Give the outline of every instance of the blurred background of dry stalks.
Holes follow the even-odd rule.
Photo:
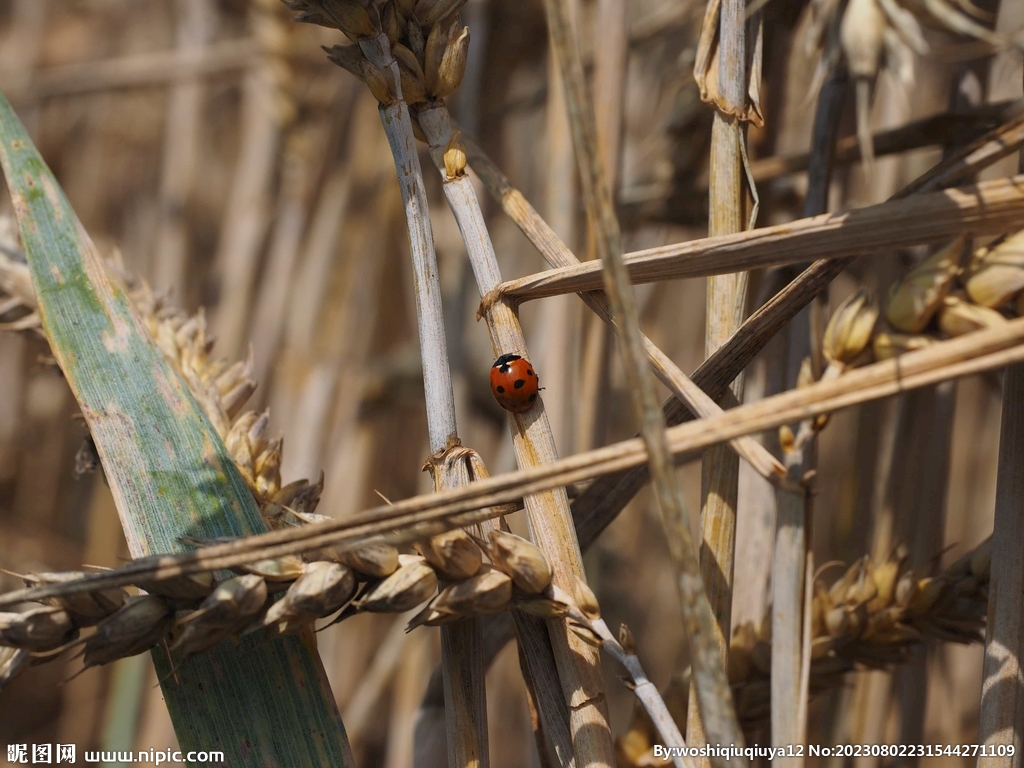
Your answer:
[[[428,451],[407,234],[392,162],[372,95],[355,78],[327,61],[319,47],[342,41],[328,29],[292,23],[278,0],[1,0],[0,5],[0,89],[7,94],[104,255],[119,251],[126,267],[189,311],[206,306],[220,355],[237,358],[252,344],[258,404],[271,407],[272,430],[284,434],[284,478],[327,476],[320,512],[335,517],[432,488],[420,467]],[[897,541],[907,543],[910,563],[951,562],[987,537],[992,529],[1000,407],[1000,378],[989,374],[922,392],[843,411],[822,432],[818,453],[813,542],[816,563],[887,555]],[[696,0],[579,0],[576,10],[585,60],[593,63],[599,125],[616,172],[616,192],[627,251],[705,236],[711,112],[700,100],[692,69],[704,4]],[[127,553],[109,491],[98,474],[75,475],[86,428],[43,340],[32,334],[0,333],[0,567],[19,573],[117,565]],[[464,134],[472,135],[582,259],[589,249],[559,78],[553,70],[541,0],[469,0],[461,15],[473,34],[466,80],[449,102]],[[977,731],[983,647],[933,644],[898,669],[848,675],[845,684],[812,699],[809,742],[891,743],[905,741],[971,743]],[[0,742],[74,742],[84,748],[167,748],[175,742],[148,653],[80,674],[80,660],[33,667],[0,696]],[[404,633],[406,618],[367,613],[320,634],[321,653],[360,765],[410,766],[414,717],[440,651],[435,629]],[[610,333],[572,296],[524,304],[522,318],[561,456],[634,435],[636,425]],[[656,507],[645,489],[586,554],[586,569],[610,626],[629,625],[648,674],[663,689],[689,665],[674,579]],[[749,149],[761,195],[759,226],[803,216],[807,174],[762,161],[808,151],[812,129],[814,60],[805,52],[806,2],[777,0],[764,6],[763,128],[750,128]],[[492,353],[462,242],[434,173],[427,173],[462,442],[480,452],[493,475],[515,466],[505,419],[486,386]],[[1021,96],[1020,59],[1008,53],[970,61],[971,43],[928,28],[930,50],[906,85],[884,72],[878,81],[869,118],[876,132],[949,110],[960,113]],[[878,157],[870,177],[846,152],[829,189],[830,209],[879,203],[938,161],[944,149],[993,126],[981,115],[917,133],[912,150]],[[644,330],[684,371],[703,360],[705,279],[661,282],[636,288]],[[498,768],[531,765],[534,741],[514,644],[507,646],[487,677],[492,764]],[[773,538],[774,492],[742,466],[736,580],[767,574]],[[484,206],[505,279],[547,268],[514,224],[487,198]],[[746,372],[746,400],[789,387],[795,367],[781,333]],[[832,308],[861,285],[880,290],[920,254],[861,259],[831,285]],[[613,728],[628,732],[635,702],[613,662],[605,660]],[[766,585],[742,591],[733,606],[733,625],[760,619],[770,593]],[[1006,33],[1024,27],[1024,3],[976,0]],[[680,469],[694,529],[700,506],[700,462]],[[754,273],[751,305],[791,275]],[[840,138],[856,135],[852,88],[839,123]],[[986,171],[983,179],[1015,174],[1015,155]],[[0,575],[0,592],[22,585],[14,576]]]

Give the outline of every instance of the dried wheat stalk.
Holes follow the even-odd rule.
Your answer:
[[[1021,693],[1023,647],[1020,588],[1023,579],[1020,546],[1023,537],[1021,507],[1021,403],[1024,396],[1024,377],[1021,366],[1007,367],[1003,388],[1003,407],[995,519],[995,532],[991,566],[992,580],[988,609],[989,623],[986,640],[978,741],[993,750],[999,745],[1015,745],[1018,756],[984,757],[979,759],[979,766],[1019,766],[1022,743],[1021,725],[1024,703]]]
[[[603,649],[623,667],[629,676],[631,686],[638,700],[638,704],[648,716],[661,738],[661,744],[685,746],[683,737],[664,700],[654,684],[650,681],[635,652],[635,643],[631,632],[624,624],[620,626],[618,640],[614,637],[600,614],[600,608],[594,595],[585,584],[579,583],[575,594],[572,598],[558,593],[562,603],[567,606],[567,613],[575,632],[592,644]],[[694,764],[692,760],[674,754],[673,763],[676,768],[693,768]]]
[[[1018,99],[985,104],[968,108],[961,112],[943,112],[907,123],[899,127],[875,132],[872,137],[875,157],[901,153],[928,146],[948,144],[952,136],[967,134],[970,141],[987,131],[1019,115],[1024,109],[1024,101]],[[785,175],[809,170],[812,160],[810,152],[788,156],[773,156],[750,161],[750,174],[755,183],[766,181]],[[838,166],[859,162],[863,159],[857,136],[846,136],[835,142],[833,163]]]
[[[610,190],[598,150],[593,106],[568,8],[563,0],[547,0],[545,4],[552,46],[561,69],[583,195],[594,231],[596,250],[602,264],[603,282],[615,321],[626,375],[646,452],[682,600],[682,612],[694,660],[694,682],[708,733],[718,742],[735,742],[741,739],[729,695],[723,661],[715,643],[715,617],[709,604],[702,572],[686,521],[681,493],[665,439],[665,426],[647,366],[635,299],[623,261],[621,237]]]
[[[669,279],[694,278],[758,268],[800,263],[820,258],[839,259],[884,249],[893,249],[943,241],[966,230],[978,236],[1001,233],[1018,221],[1024,201],[1024,177],[1018,176],[918,196],[839,213],[830,213],[742,233],[662,246],[626,255],[631,280],[637,284]],[[503,283],[501,292],[521,302],[566,293],[592,291],[602,287],[599,266],[588,262],[555,269]]]
[[[205,84],[199,78],[174,85],[169,90],[160,184],[159,220],[156,226],[156,243],[152,257],[156,268],[155,283],[176,296],[183,296],[189,249],[189,235],[185,220],[177,214],[186,207],[194,185],[200,145],[201,108],[204,100]],[[178,7],[176,27],[176,52],[181,56],[195,58],[208,48],[216,20],[215,8],[199,0],[191,0]]]
[[[243,131],[238,159],[223,216],[215,260],[222,293],[213,324],[224,352],[234,357],[247,347],[246,337],[258,259],[264,243],[271,206],[270,191],[281,142],[298,113],[292,95],[293,75],[289,61],[281,54],[287,51],[290,36],[287,20],[275,0],[249,0],[249,17],[255,41],[262,55],[254,60],[244,79],[244,102]]]
[[[702,99],[713,108],[710,160],[708,236],[712,237],[743,232],[756,221],[756,202],[748,221],[744,214],[747,208],[746,163],[746,120],[762,124],[757,90],[760,86],[760,45],[748,56],[748,47],[754,48],[748,35],[745,3],[740,0],[709,0],[702,24],[694,71]],[[715,618],[713,641],[724,662],[730,630],[739,469],[735,456],[718,447],[707,452],[702,459],[700,569]],[[746,310],[748,274],[739,269],[708,279],[704,346],[705,358],[710,357],[741,326]],[[709,722],[702,697],[699,708],[693,705],[700,695],[696,673],[691,678],[692,695],[687,717],[687,740],[698,746],[710,741],[724,743],[724,739]],[[728,386],[733,400],[743,400],[743,378],[741,373]],[[755,70],[748,74],[748,60]],[[756,190],[749,190],[756,200]]]
[[[465,171],[465,153],[452,130],[447,110],[442,101],[423,104],[417,111],[417,121],[430,145],[432,156],[444,180],[445,195],[460,227],[481,294],[485,296],[492,287],[500,282],[500,272],[475,191]],[[511,421],[513,440],[520,466],[532,466],[545,457],[556,457],[553,436],[545,414],[529,416],[513,417]],[[511,349],[522,356],[527,357],[526,343],[515,308],[503,302],[485,303],[480,313],[487,324],[495,354],[500,355]],[[526,503],[531,529],[536,540],[551,546],[560,540],[567,541],[565,533],[543,509],[557,512],[557,520],[568,520],[567,499],[557,496]],[[575,719],[575,730],[583,728],[582,724],[598,722],[602,715],[600,706],[586,705]],[[557,626],[552,641],[557,661],[564,669],[567,660],[562,639],[563,628]],[[568,681],[579,676],[579,672],[568,670],[559,674],[565,681],[564,701],[571,703],[575,684]],[[554,721],[546,696],[538,696],[536,700],[544,719]],[[533,625],[518,622],[520,634],[534,632]],[[556,744],[556,753],[567,753],[571,744]],[[598,747],[607,750],[611,741]],[[571,547],[579,551],[574,539]],[[540,637],[530,643],[541,644]],[[558,581],[562,581],[565,575],[560,573]]]
[[[780,443],[783,447],[787,475],[793,484],[777,489],[776,498],[774,548],[771,569],[773,642],[771,652],[772,674],[772,741],[776,744],[805,742],[808,682],[810,658],[810,595],[806,593],[812,581],[813,555],[809,550],[811,499],[817,453],[813,430],[804,421],[793,440],[786,440],[788,427],[780,428]],[[846,95],[848,80],[846,71],[841,69],[831,75],[819,92],[812,133],[811,160],[808,172],[808,188],[804,203],[804,216],[813,216],[827,212],[837,130]],[[807,356],[801,373],[820,367],[820,316],[825,312],[824,295],[819,295],[816,301],[802,311],[788,327],[788,355],[790,360]],[[788,768],[802,768],[805,759],[801,754],[782,758]],[[791,373],[787,372],[785,387],[794,384]]]
[[[53,66],[38,70],[27,76],[5,79],[2,89],[14,103],[31,104],[56,97],[163,84],[178,84],[201,77],[207,77],[250,67],[261,49],[253,37],[214,42],[196,51],[175,50],[138,53],[102,60]]]
[[[1024,404],[1024,367],[1014,366],[1006,369],[1003,385],[1003,406],[998,468],[991,572],[993,584],[983,670],[982,698],[979,708],[979,726],[978,741],[990,747],[1015,744],[1016,756],[979,758],[979,764],[986,768],[1019,766],[1024,759],[1021,755],[1024,745],[1021,722],[1024,717],[1024,698],[1021,693],[1024,622],[1020,602],[1012,597],[1024,588],[1024,570],[1019,554],[1019,544],[1024,537],[1020,482],[1022,457],[1021,409]],[[1018,170],[1024,170],[1024,153],[1018,158]],[[992,264],[989,269],[1003,271],[998,264]]]

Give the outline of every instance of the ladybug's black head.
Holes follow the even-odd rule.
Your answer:
[[[520,355],[514,354],[503,354],[495,361],[492,367],[501,369],[507,367],[508,363],[517,360],[522,359]]]

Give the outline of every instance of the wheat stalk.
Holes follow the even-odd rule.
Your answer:
[[[201,77],[207,77],[250,67],[256,59],[260,49],[254,38],[245,37],[211,43],[196,51],[174,50],[137,53],[96,62],[65,64],[49,67],[33,72],[31,77],[5,78],[2,89],[14,103],[30,105],[52,98],[137,87],[146,87],[163,84],[177,85]]]
[[[804,742],[806,734],[807,688],[809,684],[811,612],[810,595],[805,594],[811,585],[814,559],[809,542],[812,483],[817,461],[815,434],[810,423],[802,422],[796,435],[791,441],[785,427],[779,431],[787,474],[793,485],[777,489],[775,533],[772,561],[772,634],[775,639],[771,649],[772,679],[772,740],[776,744]],[[805,217],[827,212],[836,135],[847,90],[847,72],[839,69],[826,82],[819,93],[812,134],[811,160],[803,212]],[[820,316],[825,312],[820,294],[789,326],[787,357],[791,360],[805,358],[801,373],[821,366]],[[803,755],[782,758],[792,768],[803,766]],[[786,384],[794,384],[791,372],[787,371]]]
[[[823,214],[781,225],[654,248],[625,256],[631,280],[636,284],[672,279],[703,277],[758,268],[796,264],[822,258],[843,259],[869,252],[940,242],[967,230],[978,236],[1002,233],[1018,221],[1024,200],[1024,177],[1018,176],[917,196],[840,213]],[[592,291],[601,288],[600,268],[589,262],[546,271],[502,284],[502,293],[519,302],[567,293]]]
[[[755,207],[746,221],[746,120],[762,123],[756,89],[760,88],[760,50],[748,57],[748,36],[744,3],[737,0],[708,0],[701,29],[694,71],[702,100],[712,106],[708,233],[711,237],[743,232],[756,221],[756,188],[750,187]],[[700,567],[716,622],[712,626],[719,654],[725,659],[730,626],[738,491],[739,466],[734,456],[718,448],[707,452],[702,459]],[[742,323],[746,308],[748,275],[744,270],[732,270],[707,280],[704,346],[705,358],[710,357]],[[709,721],[703,698],[699,697],[699,678],[695,673],[690,684],[697,697],[691,696],[687,719],[687,737],[693,744],[727,741]],[[743,401],[743,378],[741,374],[728,384],[730,400]],[[748,58],[756,71],[748,78]],[[729,742],[741,743],[732,733]],[[693,699],[700,698],[699,709]]]
[[[184,295],[189,239],[185,222],[175,214],[186,206],[195,180],[200,141],[201,109],[206,85],[199,79],[173,85],[168,94],[167,125],[163,153],[160,190],[160,211],[153,257],[156,267],[156,284],[170,290],[176,296]],[[207,49],[217,16],[212,7],[200,1],[194,0],[181,4],[176,25],[176,52],[183,57],[193,57]]]
[[[623,262],[621,236],[604,170],[598,151],[594,111],[567,5],[560,0],[548,0],[545,4],[552,46],[561,68],[583,194],[595,235],[595,246],[602,265],[604,287],[615,318],[628,385],[643,439],[680,592],[683,617],[694,656],[694,676],[703,716],[710,734],[719,741],[734,741],[741,738],[728,694],[724,669],[715,646],[715,623],[695,549],[684,516],[682,496],[669,457],[664,424],[646,362],[635,300]]]
[[[959,136],[965,131],[971,141],[993,127],[1004,123],[1020,114],[1024,104],[1020,99],[972,106],[957,112],[944,112],[909,122],[896,128],[874,132],[872,139],[875,157],[901,153],[931,145],[946,145],[954,135]],[[813,161],[811,152],[785,156],[774,156],[750,160],[750,175],[757,184],[785,175],[809,170]],[[861,148],[856,136],[847,136],[835,141],[833,163],[836,167],[862,161]]]
[[[263,55],[254,59],[244,78],[244,102],[243,131],[239,154],[222,220],[215,257],[216,271],[222,286],[222,294],[213,323],[222,348],[227,354],[236,355],[246,347],[246,330],[250,312],[258,258],[263,246],[270,209],[270,191],[279,148],[296,114],[296,107],[290,92],[292,75],[290,65],[278,52],[282,39],[288,38],[287,20],[281,16],[274,0],[250,0],[248,15],[256,44]]]
[[[458,86],[464,70],[469,31],[447,18],[459,4],[445,4],[443,12],[428,12],[409,21],[406,38],[401,22],[388,29],[405,68],[403,74],[415,95],[409,100],[422,103],[417,108],[417,124],[432,146],[432,155],[445,180],[445,194],[460,226],[481,293],[486,294],[501,278],[476,196],[463,171],[466,160],[453,134],[441,99]],[[558,743],[559,750],[567,756],[575,748],[581,760],[609,761],[611,757],[611,740],[603,705],[603,686],[593,652],[567,633],[561,620],[549,622],[552,649],[563,686],[564,702],[570,705],[575,732],[581,735],[576,744]],[[568,501],[561,489],[525,499],[532,535],[554,562],[557,583],[582,574],[579,552],[569,522]],[[518,460],[522,466],[531,466],[556,458],[553,436],[540,404],[527,416],[514,415],[510,422]],[[512,352],[527,356],[525,340],[513,307],[499,302],[484,311],[496,355]],[[535,637],[532,644],[541,651],[537,673],[552,674],[544,640]],[[334,60],[352,67],[352,52],[337,48],[331,53]],[[555,724],[559,716],[551,711],[546,698],[541,700],[543,715]],[[522,633],[536,632],[535,625],[519,622]],[[424,40],[412,39],[426,19]]]

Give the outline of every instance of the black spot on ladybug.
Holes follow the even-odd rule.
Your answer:
[[[529,396],[529,400],[531,403],[537,400],[537,395],[536,394],[532,394]]]
[[[525,385],[525,380],[521,379],[517,379],[514,383],[514,389],[518,389]]]
[[[534,374],[532,370],[531,369],[527,369],[527,375],[530,376],[534,376]]]
[[[499,385],[499,386],[496,387],[496,391],[499,393],[504,393],[505,391],[504,387]]]
[[[522,359],[521,356],[514,354],[504,354],[499,357],[492,366],[504,370],[508,368],[508,363],[512,361]]]

